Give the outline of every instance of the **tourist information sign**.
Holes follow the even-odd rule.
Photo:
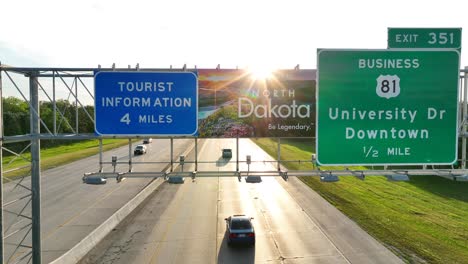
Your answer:
[[[159,136],[183,136],[196,134],[198,126],[198,82],[196,74],[192,72],[126,72],[102,71],[95,74],[95,130],[97,134],[104,135],[121,136],[150,135]]]
[[[413,165],[436,164],[453,164],[457,157],[457,140],[459,60],[459,53],[452,49],[430,50],[418,49],[396,50],[325,50],[318,51],[317,120],[317,162],[322,165]]]

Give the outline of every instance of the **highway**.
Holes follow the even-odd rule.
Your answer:
[[[244,178],[240,183],[236,177],[192,178],[187,178],[184,184],[162,184],[153,195],[128,217],[79,263],[323,263],[403,263],[402,261],[319,196],[292,176],[287,183],[280,177],[262,177],[263,183],[246,183]],[[230,171],[235,170],[235,140],[226,140],[208,139],[199,145],[199,158],[203,161],[214,161],[214,163],[199,163],[199,171],[206,170]],[[256,247],[227,247],[225,218],[234,214],[246,214],[252,217],[256,232]],[[251,155],[253,160],[267,160],[271,158],[248,139],[240,139],[240,160],[245,160],[245,155]],[[250,170],[275,170],[273,163],[252,163]],[[233,148],[233,158],[229,163],[221,158],[221,149],[227,147]],[[247,170],[246,164],[241,164],[240,170]]]
[[[97,171],[99,167],[99,159],[98,154],[90,157],[62,166],[42,172],[41,177],[41,221],[42,255],[43,263],[48,263],[65,253],[132,198],[146,186],[152,179],[137,179],[125,180],[118,184],[114,179],[108,179],[107,184],[101,185],[90,185],[82,183],[82,178],[85,172]],[[4,213],[4,235],[10,234],[19,229],[25,228],[5,239],[5,261],[12,263],[19,261],[24,251],[23,247],[13,255],[16,246],[24,237],[24,243],[30,246],[31,236],[28,232],[30,221],[23,218],[19,218],[9,213]],[[23,214],[30,217],[31,211],[29,197],[24,196],[31,192],[17,185],[18,181],[4,184],[4,205],[19,198],[19,202],[4,207],[10,211],[19,212],[24,208]],[[132,162],[170,161],[170,139],[153,139],[152,143],[148,145],[148,154],[134,157]],[[128,161],[129,150],[127,146],[105,152],[103,156],[103,162],[110,162],[113,155],[118,156],[118,161],[127,163],[117,165],[117,171],[128,171]],[[174,159],[190,145],[194,143],[194,139],[175,139],[174,144]],[[142,169],[146,171],[160,171],[168,164],[141,164],[133,166],[136,172]],[[24,186],[30,188],[30,177],[26,177],[21,183]],[[104,171],[112,171],[112,166],[104,166]],[[142,141],[131,144],[133,148]],[[28,257],[19,263],[27,263]]]

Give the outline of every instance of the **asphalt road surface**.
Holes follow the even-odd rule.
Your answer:
[[[85,172],[94,172],[99,170],[99,157],[97,155],[63,166],[41,172],[41,221],[42,259],[43,263],[48,263],[65,253],[132,198],[153,179],[128,179],[118,183],[113,179],[108,179],[107,184],[101,185],[90,185],[82,183],[82,178]],[[29,231],[30,220],[19,218],[8,212],[4,212],[4,235],[14,234],[5,239],[5,263],[27,263],[29,256],[19,261],[24,254],[26,248],[19,248],[15,251],[17,244],[22,241],[27,245],[31,245],[31,235]],[[18,198],[18,202],[5,206],[5,210],[16,212],[23,210],[24,215],[31,217],[31,208],[29,198],[30,191],[20,185],[30,188],[30,176],[23,180],[4,184],[4,205]],[[134,162],[170,161],[170,139],[153,139],[152,143],[148,145],[148,154],[133,157],[133,148],[142,142],[132,143],[131,155]],[[126,146],[106,152],[103,156],[103,162],[110,162],[112,156],[117,156],[119,162],[127,163],[117,165],[116,171],[128,171],[129,148]],[[174,139],[174,160],[189,146],[194,143],[194,139]],[[155,164],[145,163],[133,165],[135,171],[161,171],[167,164]],[[104,171],[113,171],[112,167],[108,165],[104,167]]]
[[[278,177],[262,177],[262,183],[246,183],[244,177],[240,183],[236,177],[219,177],[203,178],[187,179],[184,184],[173,184],[165,183],[83,259],[80,263],[324,263],[403,263],[403,262],[328,203],[292,176],[287,183]],[[200,163],[198,170],[235,171],[235,140],[220,140],[210,139],[199,145],[199,159],[213,163]],[[256,233],[256,245],[252,247],[227,247],[225,218],[234,214],[244,214],[254,217],[253,221]],[[253,160],[265,160],[272,159],[249,140],[243,138],[240,142],[240,159],[245,160],[245,155],[251,155]],[[261,162],[251,164],[250,170],[274,170],[274,164]],[[221,148],[232,147],[234,158],[228,161],[221,158]],[[240,169],[246,171],[247,165],[242,163]]]

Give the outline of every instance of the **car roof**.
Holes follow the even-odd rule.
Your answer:
[[[229,222],[229,228],[233,230],[253,229],[253,224],[252,226],[251,218],[244,215],[241,215],[237,216],[232,216]]]
[[[235,220],[248,219],[250,220],[250,218],[245,215],[233,215],[232,217],[231,215],[231,220]]]

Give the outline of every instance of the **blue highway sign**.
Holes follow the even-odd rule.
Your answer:
[[[115,136],[138,136],[142,135],[163,136],[183,136],[196,135],[198,128],[197,116],[198,112],[198,82],[196,74],[192,72],[130,72],[103,71],[95,73],[95,132],[100,135]]]

